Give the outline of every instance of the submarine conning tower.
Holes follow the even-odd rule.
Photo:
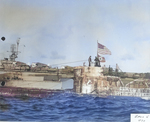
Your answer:
[[[108,79],[104,76],[103,77],[103,72],[102,74],[103,70],[102,67],[86,67],[80,66],[82,67],[75,67],[74,72],[74,91],[78,93],[92,93],[92,91],[93,91],[99,87],[102,89],[100,90],[108,89],[109,84],[106,80]]]
[[[119,87],[123,86],[123,83],[121,82],[119,77],[113,76],[104,76],[103,73],[103,68],[101,67],[95,67],[91,66],[89,67],[83,66],[79,66],[81,67],[75,67],[74,70],[74,91],[77,93],[89,94],[91,93],[105,91],[109,90],[109,88],[115,87]]]

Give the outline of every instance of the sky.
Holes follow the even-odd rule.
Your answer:
[[[107,47],[111,51],[112,55],[103,55],[107,61],[105,63],[101,63],[102,67],[104,65],[108,67],[109,65],[114,68],[118,64],[121,70],[125,72],[150,72],[150,4],[150,0],[0,0],[0,37],[4,37],[7,39],[4,41],[0,41],[0,58],[9,57],[10,53],[10,44],[16,44],[16,42],[20,37],[19,51],[21,52],[16,60],[24,62],[30,64],[33,62],[39,62],[47,64],[51,66],[82,66],[84,61],[88,66],[88,59],[91,55],[94,62],[94,59],[97,54],[97,41]]]

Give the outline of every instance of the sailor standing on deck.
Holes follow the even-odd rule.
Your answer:
[[[101,67],[100,63],[101,59],[99,57],[98,59],[98,66]]]
[[[92,63],[91,55],[88,60],[89,62],[89,66],[91,66],[91,61]]]
[[[101,67],[100,62],[100,58],[99,60],[98,56],[96,57],[95,55],[95,66],[97,67]]]
[[[96,56],[95,57],[95,61],[94,59],[95,63],[95,66],[98,66],[98,60]]]

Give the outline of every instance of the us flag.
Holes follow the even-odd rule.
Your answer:
[[[98,52],[97,53],[105,55],[111,55],[111,51],[106,47],[103,45],[99,43],[98,44],[98,51],[97,49]]]

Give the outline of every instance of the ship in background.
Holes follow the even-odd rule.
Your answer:
[[[26,64],[26,63],[18,61],[16,61],[16,58],[18,58],[19,51],[18,50],[19,46],[20,38],[17,40],[17,44],[12,44],[10,48],[11,56],[10,54],[9,58],[5,58],[2,60],[0,60],[0,71],[1,69],[0,78],[0,94],[3,95],[13,96],[18,95],[37,96],[37,97],[41,96],[49,94],[47,93],[51,93],[54,91],[60,91],[69,90],[73,89],[73,79],[69,77],[69,78],[65,75],[62,74],[59,69],[49,67],[48,65],[39,62],[35,62],[31,64],[31,66]]]

